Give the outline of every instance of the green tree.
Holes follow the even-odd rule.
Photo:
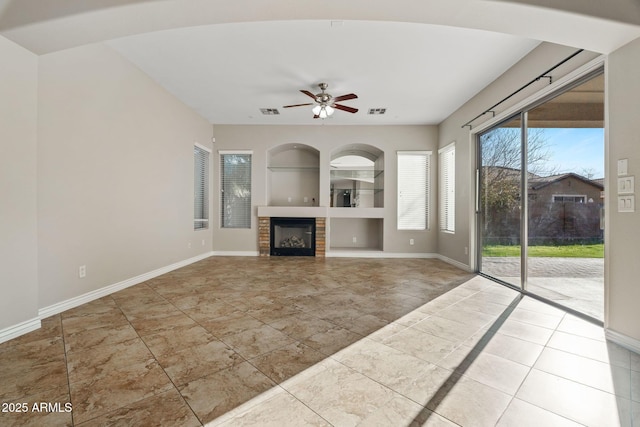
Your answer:
[[[497,238],[509,238],[519,235],[519,218],[521,195],[522,152],[521,139],[521,131],[519,127],[502,127],[493,130],[481,136],[480,153],[482,161],[480,196],[481,207],[485,214],[485,236]],[[553,174],[554,170],[547,165],[551,155],[543,128],[528,129],[527,142],[527,169],[529,178]]]

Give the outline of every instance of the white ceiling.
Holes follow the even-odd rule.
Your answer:
[[[435,25],[387,22],[310,20],[222,24],[168,30],[132,36],[107,42],[170,92],[213,124],[319,124],[321,120],[312,118],[311,107],[282,109],[284,105],[312,102],[313,100],[300,92],[301,88],[318,94],[318,82],[329,83],[328,92],[335,96],[355,92],[359,98],[342,103],[361,110],[354,114],[338,111],[322,124],[438,124],[537,45],[539,41],[492,32]],[[260,108],[278,108],[280,115],[262,115]],[[385,115],[367,115],[369,108],[386,108]]]
[[[0,0],[0,34],[39,55],[105,41],[213,124],[437,124],[543,40],[606,54],[640,36],[640,7],[635,0],[609,0],[605,3],[555,0],[550,7],[547,0],[363,0],[307,2],[296,0],[58,0],[51,3],[40,0]],[[330,120],[313,120],[308,108],[282,109],[282,105],[302,103],[311,100],[298,90],[304,89],[317,93],[317,83],[328,82],[330,93],[336,96],[353,92],[360,97],[343,103],[361,110],[355,115],[338,110]],[[365,111],[370,108],[388,108],[385,116],[368,116]],[[279,108],[280,116],[262,116],[259,108]]]

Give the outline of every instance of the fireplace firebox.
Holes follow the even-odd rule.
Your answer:
[[[315,225],[315,218],[272,217],[270,223],[270,256],[315,256],[315,236],[316,232]]]

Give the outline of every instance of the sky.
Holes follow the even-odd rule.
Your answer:
[[[604,178],[604,129],[600,128],[546,128],[543,135],[548,142],[548,147],[551,157],[548,163],[560,173],[574,172],[586,176],[585,169],[593,173],[592,178]]]

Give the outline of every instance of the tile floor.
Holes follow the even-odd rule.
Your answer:
[[[396,260],[213,257],[44,320],[42,329],[0,345],[0,425],[48,426],[141,425],[310,426],[640,426],[640,356],[605,340],[602,329],[480,277],[472,276],[438,260]],[[35,412],[32,405],[42,402],[61,405]],[[14,411],[26,402],[27,413]],[[65,403],[71,404],[72,412],[64,412]]]

